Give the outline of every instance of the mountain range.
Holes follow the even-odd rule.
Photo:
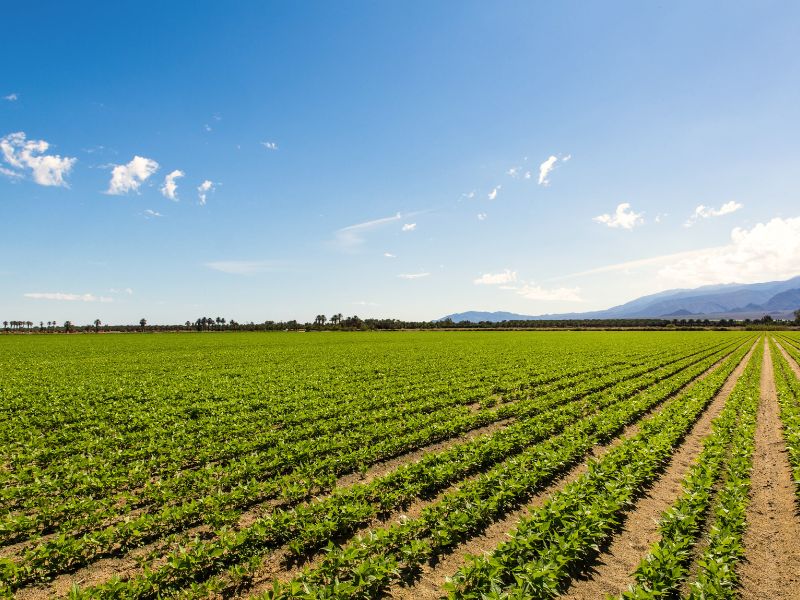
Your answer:
[[[737,319],[760,318],[767,314],[776,319],[791,319],[795,310],[800,309],[800,275],[789,280],[750,284],[728,284],[704,286],[692,289],[675,289],[644,296],[623,304],[603,310],[589,312],[536,315],[525,315],[508,312],[469,311],[448,315],[439,320],[450,319],[456,322],[468,321],[475,322],[485,321],[496,322],[511,320],[613,319],[638,318],[707,318],[711,319],[732,318]]]

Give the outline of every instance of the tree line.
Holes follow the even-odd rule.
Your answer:
[[[296,320],[241,323],[235,320],[222,317],[200,317],[180,324],[164,325],[149,325],[144,317],[135,325],[103,324],[99,318],[86,325],[78,325],[69,320],[60,324],[55,321],[41,321],[37,324],[27,320],[7,320],[2,322],[5,332],[56,333],[83,333],[151,331],[158,332],[181,331],[303,331],[437,329],[598,329],[633,328],[649,329],[754,327],[800,325],[800,308],[794,313],[795,321],[777,321],[767,314],[760,319],[723,319],[717,320],[684,318],[678,319],[576,319],[554,320],[514,320],[498,322],[485,321],[475,322],[455,322],[450,319],[431,321],[410,321],[388,318],[379,319],[373,318],[362,319],[355,315],[346,317],[341,313],[336,313],[329,318],[323,314],[317,315],[313,321],[302,323]]]

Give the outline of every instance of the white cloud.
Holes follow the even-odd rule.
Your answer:
[[[519,173],[519,171],[518,167],[510,167],[506,172],[506,174],[514,178],[518,177]]]
[[[3,99],[4,100],[11,102],[17,101],[19,98],[18,94],[14,93],[11,93],[11,94],[4,96]]]
[[[566,162],[570,160],[571,158],[571,154],[568,154],[562,158],[562,162]]]
[[[396,277],[407,280],[411,280],[428,277],[431,274],[428,272],[420,272],[422,273],[400,274]]]
[[[165,178],[164,183],[160,189],[161,193],[167,198],[174,201],[178,201],[177,192],[177,186],[176,179],[186,176],[184,172],[176,169],[170,173]]]
[[[265,142],[261,142],[261,145],[265,147],[266,149],[271,150],[277,150],[278,146],[276,142],[270,141],[263,141]]]
[[[397,257],[396,255],[388,252],[385,252],[383,255],[384,257],[393,259]]]
[[[49,292],[45,293],[41,292],[34,292],[30,293],[25,293],[24,297],[33,299],[42,300],[69,301],[94,302],[108,303],[113,302],[113,298],[102,296],[96,296],[92,294],[76,294],[57,292]]]
[[[483,221],[486,220],[487,216],[488,216],[487,213],[482,212],[477,214],[477,217],[479,221]]]
[[[129,287],[125,288],[112,288],[108,290],[109,293],[114,294],[118,294],[133,295],[133,289]]]
[[[558,301],[579,302],[583,301],[579,294],[580,288],[568,288],[564,287],[549,289],[542,288],[541,286],[529,284],[525,284],[516,292],[527,299],[543,301]]]
[[[416,228],[416,223],[406,223],[401,228],[403,232],[414,231]]]
[[[548,159],[541,163],[539,169],[539,173],[538,184],[546,186],[549,185],[549,175],[553,170],[558,159],[555,155],[551,155]]]
[[[718,209],[716,209],[702,205],[697,206],[694,212],[684,224],[684,227],[690,227],[700,219],[704,219],[727,215],[737,211],[744,207],[742,204],[735,201],[729,201],[724,204]]]
[[[340,229],[335,232],[336,240],[339,245],[346,248],[356,246],[362,244],[364,240],[364,234],[369,231],[399,220],[402,218],[399,212],[393,216],[377,219],[348,226]]]
[[[112,171],[112,176],[107,193],[113,195],[120,195],[132,191],[137,191],[142,183],[145,181],[158,170],[159,164],[154,160],[136,155],[127,165],[115,165]]]
[[[197,189],[198,193],[199,202],[201,205],[205,205],[207,200],[207,196],[215,190],[214,185],[212,181],[208,180],[204,180]]]
[[[593,221],[604,224],[612,228],[616,228],[631,229],[638,225],[643,223],[642,213],[636,213],[632,211],[629,203],[622,203],[617,206],[614,215],[604,214],[593,218]]]
[[[212,127],[208,124],[205,124],[204,126],[204,130],[207,132],[211,132],[212,131]]]
[[[34,182],[44,186],[59,186],[68,187],[65,179],[78,159],[75,158],[44,154],[49,148],[49,143],[43,140],[26,140],[25,132],[15,132],[0,139],[0,147],[5,161],[12,169],[3,168],[2,174],[14,178],[21,176],[20,171],[30,170]],[[13,172],[17,175],[9,175]]]
[[[508,268],[503,271],[495,274],[489,273],[482,274],[479,278],[473,280],[474,285],[497,285],[513,283],[517,281],[517,275],[516,271],[512,271]]]
[[[155,218],[162,217],[164,216],[160,213],[151,209],[146,209],[144,212],[145,218]]]
[[[659,280],[679,285],[694,286],[725,283],[751,283],[789,278],[800,274],[800,217],[786,219],[774,218],[766,223],[759,223],[749,229],[735,227],[731,233],[731,242],[726,246],[710,248],[693,252],[662,267],[658,273]]]
[[[488,199],[491,200],[495,200],[497,196],[500,189],[502,189],[502,185],[497,185],[496,187],[491,190],[488,194]]]
[[[230,274],[241,275],[249,275],[264,272],[272,272],[281,270],[284,266],[282,262],[271,260],[264,261],[214,261],[205,263],[206,268]]]
[[[467,193],[462,193],[461,197],[463,198],[470,199],[474,198],[476,194],[477,193],[473,190]]]
[[[525,171],[524,175],[524,179],[528,180],[531,179],[532,175],[531,171]]]

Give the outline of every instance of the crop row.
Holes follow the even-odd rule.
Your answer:
[[[366,463],[414,448],[414,438],[422,443],[444,439],[453,432],[457,433],[514,415],[512,410],[481,411],[475,416],[465,409],[445,410],[428,409],[415,412],[413,406],[404,412],[402,407],[388,420],[381,424],[371,423],[366,424],[330,422],[331,430],[317,428],[313,435],[307,435],[307,429],[290,429],[269,435],[261,442],[262,451],[251,453],[241,460],[181,472],[172,479],[155,478],[140,464],[127,465],[127,472],[121,468],[91,475],[80,473],[81,482],[71,479],[69,473],[53,473],[52,486],[42,482],[35,496],[31,496],[33,511],[16,511],[8,518],[0,522],[0,529],[7,541],[19,541],[26,531],[46,533],[58,523],[63,531],[78,525],[65,521],[72,515],[82,515],[84,522],[88,522],[88,515],[93,514],[95,523],[146,505],[158,505],[175,496],[196,498],[206,494],[233,490],[242,484],[283,474],[280,469],[292,468],[299,463],[311,464],[326,454],[337,457],[354,448],[379,448],[375,443],[390,437],[393,443],[381,446],[380,451],[348,463],[340,461],[339,474],[346,467],[362,468]],[[140,489],[112,494],[116,486],[114,482],[127,474],[130,483],[145,478],[149,479]],[[632,376],[641,371],[634,368],[613,371],[618,376]],[[70,466],[72,473],[79,473],[85,466],[80,459]],[[562,384],[542,387],[542,392],[563,390]],[[404,432],[412,434],[405,444],[395,444]],[[58,501],[48,493],[48,489],[58,489],[62,501]],[[9,497],[15,490],[7,486],[2,492]],[[455,427],[436,427],[442,422],[459,425]],[[417,432],[427,429],[429,436],[420,438]],[[53,487],[59,481],[60,487]]]
[[[393,581],[413,579],[424,563],[446,552],[459,543],[477,534],[492,522],[527,500],[533,494],[582,459],[591,448],[616,436],[624,426],[636,420],[649,409],[677,393],[691,381],[691,376],[685,380],[664,383],[578,422],[560,435],[540,445],[531,447],[518,457],[505,462],[444,496],[437,502],[423,511],[421,516],[386,529],[379,530],[342,548],[329,547],[321,565],[286,584],[275,583],[265,598],[311,598],[334,597],[370,598],[381,594]],[[742,348],[706,379],[695,383],[684,393],[667,403],[659,414],[645,421],[669,422],[677,406],[682,406],[695,389],[710,382],[722,382],[741,360],[748,348]]]
[[[504,597],[548,598],[557,594],[569,577],[570,571],[596,553],[598,548],[619,528],[624,512],[649,483],[654,481],[677,446],[706,407],[719,391],[735,365],[730,361],[727,368],[720,370],[698,384],[678,402],[674,403],[643,424],[639,433],[608,453],[602,460],[591,464],[587,473],[574,483],[569,485],[521,521],[509,540],[500,545],[491,555],[474,559],[457,573],[450,586],[451,596],[461,598],[477,598],[491,592]]]
[[[781,418],[783,425],[783,434],[786,445],[798,502],[800,507],[800,381],[795,375],[788,363],[773,344],[773,365]],[[781,346],[789,352],[789,347],[785,338],[781,338]],[[800,359],[800,352],[790,353],[794,360]]]
[[[733,564],[740,557],[741,545],[731,533],[741,536],[740,524],[746,498],[747,475],[749,471],[758,402],[763,344],[759,345],[749,364],[731,394],[723,411],[712,424],[712,433],[705,439],[702,451],[683,482],[683,493],[662,516],[659,523],[659,539],[634,572],[635,585],[620,597],[639,600],[677,597],[691,567],[695,549],[710,514],[716,515],[707,546],[699,563],[699,575],[693,585],[692,592],[700,597],[725,597],[718,593],[720,588],[729,589]]]
[[[17,562],[17,573],[12,579],[17,585],[69,570],[121,548],[132,548],[169,533],[189,526],[201,518],[211,521],[230,509],[233,502],[240,501],[243,496],[215,494],[200,502],[189,502],[176,508],[167,507],[155,515],[144,514],[98,532],[79,536],[60,536],[24,553],[22,564]],[[663,372],[656,371],[630,381],[624,381],[611,388],[613,394],[629,395],[639,388],[670,374],[666,367]],[[525,403],[526,411],[520,411],[518,406],[502,407],[503,411],[514,409],[518,416],[538,415],[551,409],[564,403],[564,398],[558,396]],[[592,406],[593,400],[587,400],[576,409],[561,409],[563,413],[569,415]],[[684,370],[697,359],[686,359],[675,363],[674,370]],[[277,494],[288,482],[283,479],[273,483],[272,491]],[[718,352],[713,355],[711,360],[718,356]]]
[[[612,424],[611,415],[621,412],[629,415],[663,399],[693,379],[720,357],[716,353],[700,363],[673,369],[672,377],[666,372],[651,375],[649,382],[626,382],[600,396],[564,405],[557,409],[511,426],[492,435],[467,442],[441,453],[429,455],[417,464],[408,465],[370,483],[357,485],[336,492],[326,500],[287,511],[279,510],[237,533],[223,531],[218,539],[211,542],[200,542],[169,557],[165,566],[127,582],[115,582],[84,592],[88,595],[103,597],[151,597],[202,579],[230,565],[236,565],[286,542],[297,555],[321,548],[332,537],[343,535],[368,522],[379,513],[398,508],[417,497],[434,493],[472,473],[478,472],[525,449],[526,454],[542,440],[559,432],[558,441],[581,439],[583,453],[594,444],[594,438],[588,440],[586,430]],[[641,399],[633,402],[623,400],[636,394],[639,387],[658,386],[658,392],[640,394]],[[602,406],[613,407],[599,413],[595,412]]]

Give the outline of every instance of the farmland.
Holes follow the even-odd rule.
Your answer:
[[[800,588],[800,338],[796,332],[706,332],[458,332],[0,336],[0,480],[0,595],[23,598],[380,598],[606,598],[791,598]]]

